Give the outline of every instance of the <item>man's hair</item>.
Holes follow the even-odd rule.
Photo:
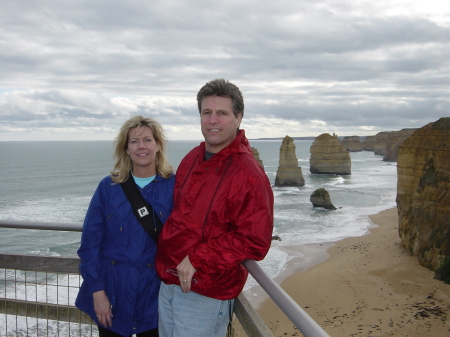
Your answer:
[[[167,179],[173,172],[172,168],[168,163],[166,151],[167,143],[162,126],[156,121],[151,118],[138,115],[127,120],[120,129],[118,135],[115,140],[115,149],[114,154],[115,164],[113,169],[111,172],[111,178],[116,183],[122,183],[128,179],[130,170],[132,169],[132,162],[130,157],[127,153],[128,141],[128,131],[132,128],[148,127],[152,130],[153,136],[156,142],[159,146],[159,150],[156,154],[155,160],[156,164],[156,173]]]
[[[197,95],[198,109],[201,114],[201,107],[202,101],[205,97],[212,96],[229,97],[232,101],[233,111],[236,117],[240,114],[244,115],[244,103],[243,96],[241,92],[237,86],[227,80],[223,79],[215,79],[205,84],[200,90]]]

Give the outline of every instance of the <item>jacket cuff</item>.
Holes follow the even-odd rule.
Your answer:
[[[201,267],[202,267],[198,258],[195,253],[194,248],[192,248],[188,253],[189,260],[192,266],[197,270],[201,269]]]
[[[97,282],[90,284],[89,287],[90,292],[93,293],[97,291],[103,290],[107,290],[106,289],[104,282]]]

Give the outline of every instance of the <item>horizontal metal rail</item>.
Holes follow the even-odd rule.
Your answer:
[[[28,229],[47,230],[66,231],[70,231],[81,232],[83,227],[81,224],[69,223],[64,223],[42,222],[23,221],[5,220],[0,220],[0,228]]]
[[[5,314],[19,316],[23,316],[43,319],[56,320],[66,322],[78,322],[84,324],[91,324],[93,323],[91,319],[87,314],[72,306],[65,306],[46,303],[32,302],[24,300],[8,299],[0,299],[0,313]]]
[[[305,337],[331,337],[277,284],[268,277],[258,264],[252,260],[245,260],[243,263],[244,266],[258,283],[294,324]],[[72,231],[81,231],[83,226],[79,224],[67,223],[34,222],[22,221],[0,220],[0,228],[36,229],[45,230]],[[256,314],[258,318],[253,317],[247,315],[248,320],[253,321],[253,326],[248,329],[255,329],[254,331],[250,330],[245,332],[252,337],[260,327],[264,325],[263,331],[259,331],[257,335],[264,336],[271,335],[262,319]],[[240,301],[235,310],[245,312],[247,306],[251,307],[244,296],[240,296],[236,302]],[[256,320],[259,318],[260,322]]]
[[[41,272],[58,273],[56,272],[64,273],[79,274],[78,266],[80,261],[79,258],[71,258],[55,256],[39,256],[27,255],[13,254],[15,255],[7,254],[0,254],[0,264],[1,268]]]

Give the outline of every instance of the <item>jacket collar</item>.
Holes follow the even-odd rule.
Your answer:
[[[245,130],[241,129],[238,132],[236,137],[230,144],[220,151],[214,155],[214,158],[219,157],[223,158],[232,155],[239,153],[252,153],[249,143],[245,135]],[[201,154],[201,158],[204,158],[205,152],[205,142],[200,143]]]

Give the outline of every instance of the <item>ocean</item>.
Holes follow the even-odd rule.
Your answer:
[[[275,199],[275,212],[274,235],[278,235],[281,240],[274,240],[266,258],[258,263],[271,278],[278,279],[284,275],[302,270],[317,261],[317,257],[298,247],[324,247],[322,256],[328,244],[349,237],[357,237],[367,233],[372,224],[368,216],[395,206],[397,177],[396,172],[396,163],[383,162],[382,157],[366,151],[350,153],[352,174],[347,176],[309,174],[309,163],[311,140],[295,140],[296,154],[305,179],[305,187],[273,187]],[[0,220],[14,220],[71,223],[82,223],[91,197],[99,182],[112,168],[113,143],[109,141],[53,141],[49,142],[0,142]],[[75,256],[80,242],[80,233],[31,230],[0,229],[0,253],[7,253],[64,256]],[[251,146],[258,150],[270,183],[274,184],[278,165],[281,140],[250,140]],[[169,141],[169,159],[175,170],[183,157],[190,149],[199,144],[199,141]],[[313,208],[309,198],[316,188],[326,188],[337,211]],[[244,289],[249,295],[259,296],[251,291],[257,283],[250,277]]]

